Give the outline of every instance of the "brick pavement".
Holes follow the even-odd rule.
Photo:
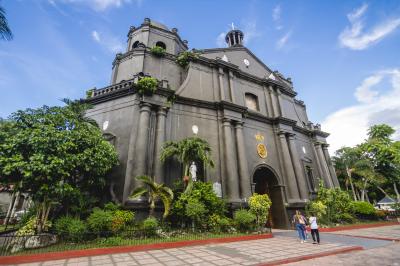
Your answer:
[[[51,265],[55,266],[68,265],[80,266],[101,265],[113,265],[118,266],[141,265],[152,266],[159,265],[169,266],[190,265],[254,265],[281,260],[326,252],[330,252],[350,246],[338,243],[323,243],[320,245],[314,245],[310,243],[300,243],[296,238],[279,236],[274,238],[218,244],[214,244],[168,249],[105,255],[44,262],[24,264],[20,264],[20,266],[38,266]]]
[[[400,225],[393,225],[391,226],[386,226],[370,228],[366,228],[353,230],[345,230],[333,232],[329,232],[329,234],[337,234],[342,235],[357,236],[364,237],[379,238],[396,239],[400,241]]]
[[[287,264],[285,265],[289,266],[319,266],[321,265],[328,266],[377,266],[375,265],[384,266],[390,266],[388,265],[396,266],[400,266],[400,243],[393,243],[386,246],[361,251],[342,254],[335,255],[308,260]]]

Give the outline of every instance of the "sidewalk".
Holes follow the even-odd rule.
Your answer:
[[[206,245],[139,252],[135,252],[107,255],[77,258],[37,263],[23,264],[19,264],[32,266],[47,265],[72,265],[77,266],[100,265],[113,265],[122,266],[135,265],[158,266],[163,265],[168,266],[185,265],[268,265],[271,263],[291,259],[297,260],[305,256],[312,257],[318,257],[322,255],[333,254],[354,249],[361,249],[358,247],[350,246],[337,243],[324,243],[320,245],[314,245],[310,243],[300,243],[296,238],[279,236],[274,238],[219,244],[214,244]]]

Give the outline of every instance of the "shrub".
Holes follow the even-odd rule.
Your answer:
[[[124,239],[122,237],[118,236],[113,236],[115,237],[103,238],[99,238],[96,242],[101,246],[117,246],[122,244],[120,243],[124,241]]]
[[[36,217],[31,217],[26,224],[19,229],[16,233],[16,236],[20,236],[33,235],[36,233]]]
[[[388,212],[384,210],[375,210],[375,217],[379,218],[377,219],[382,219],[382,220],[386,219],[387,215],[388,217]]]
[[[112,230],[113,214],[113,213],[114,212],[101,210],[100,208],[94,208],[92,213],[90,215],[87,220],[88,226],[92,232],[96,233],[98,234],[102,232],[106,232]]]
[[[266,194],[260,195],[256,193],[254,195],[249,198],[249,202],[250,212],[252,212],[256,217],[256,223],[259,228],[265,225],[266,222],[268,218],[269,210],[271,205],[271,201],[268,195]]]
[[[199,54],[192,51],[184,51],[179,54],[176,60],[177,63],[182,67],[186,67],[189,63],[191,60],[195,60],[195,59],[199,58]]]
[[[157,230],[159,226],[159,223],[157,219],[153,217],[149,217],[143,221],[143,230],[147,237],[148,236],[153,236],[157,234]]]
[[[253,229],[254,227],[254,223],[256,219],[256,216],[251,212],[247,210],[243,209],[235,211],[234,216],[234,222],[238,230],[243,232],[244,231],[248,231]]]
[[[321,181],[316,201],[319,201],[326,206],[326,214],[322,218],[328,223],[332,223],[341,222],[341,216],[345,213],[351,213],[351,203],[352,201],[349,194],[347,192],[343,191],[339,188],[333,188],[329,189],[325,188]]]
[[[158,57],[163,57],[165,55],[166,51],[164,48],[157,46],[155,46],[151,48],[150,51],[152,54]]]
[[[373,218],[375,215],[375,209],[372,204],[362,201],[355,201],[351,202],[351,210],[357,217],[364,218]]]
[[[127,225],[133,222],[134,218],[134,212],[130,211],[122,210],[116,210],[113,214],[111,229],[114,232],[116,232],[120,230],[126,226]]]
[[[181,222],[185,223],[193,220],[187,216],[187,210],[186,205],[191,201],[196,201],[206,206],[203,213],[202,218],[203,221],[208,221],[210,216],[214,214],[218,215],[222,217],[225,214],[226,210],[225,202],[221,199],[217,197],[213,190],[211,183],[198,181],[193,183],[193,188],[190,193],[183,193],[179,190],[175,190],[174,194],[178,195],[172,206],[170,219],[171,219],[173,223]]]
[[[140,95],[151,95],[156,91],[158,84],[158,80],[152,77],[142,77],[138,82],[136,85],[137,91]]]
[[[220,215],[214,214],[209,217],[208,226],[211,231],[218,232],[226,232],[230,230],[231,229],[232,223],[231,219],[230,219],[226,217],[221,217]]]
[[[55,229],[58,234],[63,238],[67,240],[74,241],[79,242],[77,241],[83,240],[87,231],[87,227],[83,220],[78,219],[80,218],[75,218],[68,216],[64,216],[56,220],[55,225]]]
[[[193,225],[198,224],[201,222],[202,218],[206,212],[206,208],[204,204],[200,202],[196,199],[191,197],[185,207],[185,212],[186,216],[190,218],[192,222]]]
[[[325,205],[320,201],[312,201],[308,203],[306,207],[306,211],[309,216],[312,215],[314,215],[319,219],[326,215],[327,206]]]
[[[104,205],[104,210],[106,211],[110,211],[114,212],[118,210],[119,210],[120,206],[112,202],[109,202]]]

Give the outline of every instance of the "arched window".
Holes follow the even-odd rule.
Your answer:
[[[164,43],[160,41],[159,40],[156,44],[156,46],[160,47],[164,49],[166,49],[166,47],[165,43]]]
[[[139,45],[139,41],[135,41],[132,46],[132,49],[138,48]]]
[[[246,107],[247,107],[252,110],[259,111],[258,98],[256,95],[249,93],[245,93],[245,99]]]

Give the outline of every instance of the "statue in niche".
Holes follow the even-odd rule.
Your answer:
[[[192,180],[193,181],[197,181],[197,167],[195,163],[196,162],[192,162],[192,164],[190,166],[189,170]]]

